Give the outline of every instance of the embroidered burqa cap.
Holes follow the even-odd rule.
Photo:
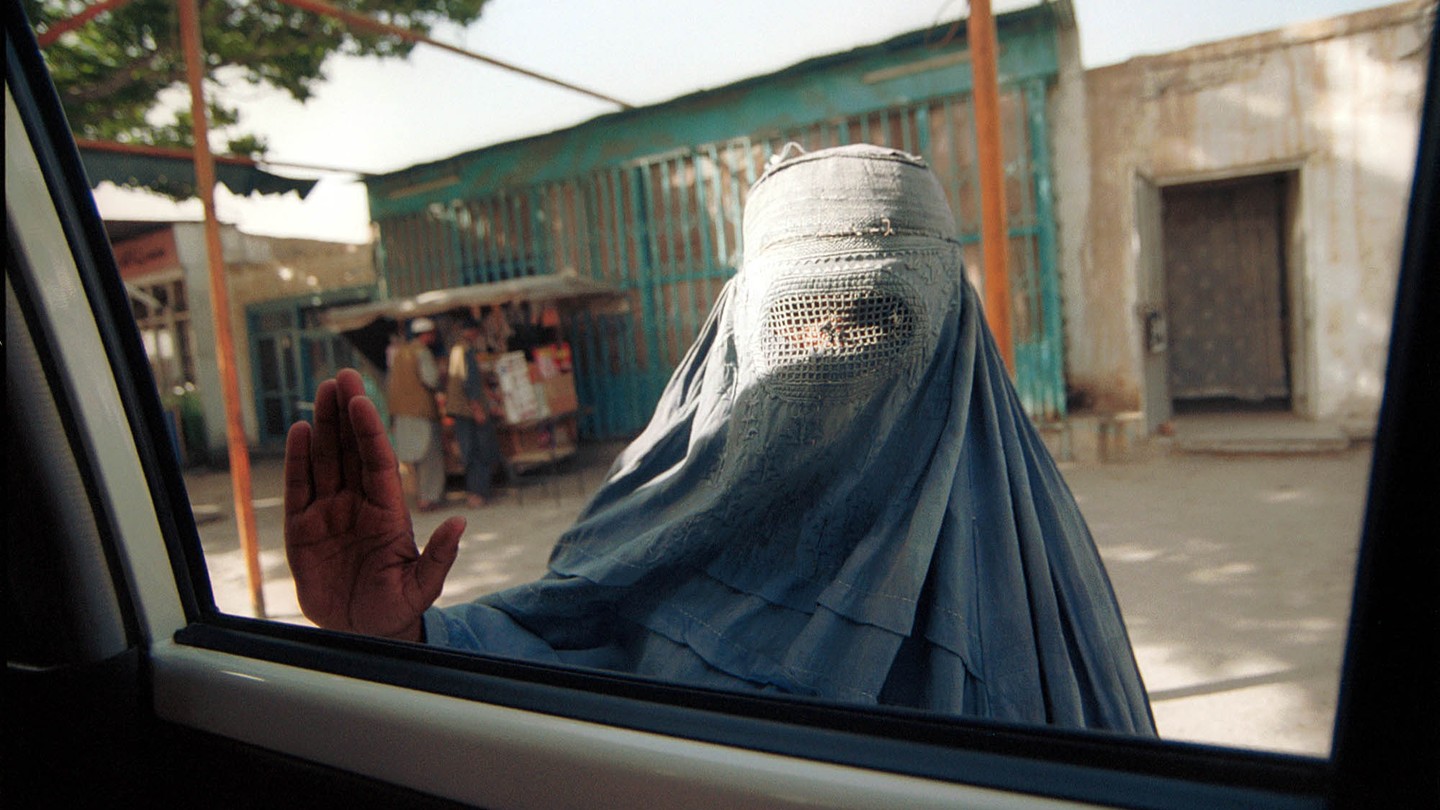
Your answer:
[[[864,704],[894,704],[1015,722],[1153,733],[1151,713],[1113,591],[1079,508],[1019,403],[963,272],[955,222],[937,178],[919,158],[891,149],[859,145],[806,153],[788,149],[751,189],[743,221],[744,261],[666,388],[647,428],[621,455],[576,524],[558,540],[545,578],[462,606],[426,612],[426,630],[431,643],[611,669],[702,686],[787,693]]]

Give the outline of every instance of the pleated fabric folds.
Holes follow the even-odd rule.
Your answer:
[[[744,260],[666,388],[647,428],[625,449],[576,523],[557,542],[545,578],[459,606],[426,612],[429,642],[507,656],[610,669],[699,686],[801,695],[854,703],[899,705],[1005,721],[1154,734],[1152,715],[1114,593],[1082,514],[1015,394],[963,269],[956,225],[938,181],[920,158],[890,149],[857,145],[806,153],[788,149],[751,188],[744,219]]]

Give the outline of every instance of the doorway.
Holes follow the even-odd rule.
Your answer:
[[[329,378],[345,367],[361,368],[361,357],[348,340],[319,324],[317,315],[329,306],[364,302],[370,299],[369,288],[353,288],[254,304],[246,308],[259,447],[269,449],[282,449],[290,426],[300,419],[313,419],[313,394],[319,381]]]
[[[1293,174],[1281,173],[1203,183],[1170,186],[1160,189],[1165,319],[1167,323],[1164,372],[1173,413],[1284,412],[1292,411],[1291,313],[1286,255],[1286,211]]]

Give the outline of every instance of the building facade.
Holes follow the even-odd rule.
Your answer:
[[[1073,412],[1140,412],[1152,432],[1185,408],[1269,409],[1366,433],[1378,412],[1399,248],[1418,127],[1426,42],[1435,4],[1423,0],[1084,71],[1069,3],[1044,3],[997,18],[1017,386],[1030,415],[1044,424]],[[875,142],[921,154],[939,174],[957,218],[971,283],[984,283],[970,74],[963,24],[928,29],[649,107],[599,117],[577,126],[366,178],[377,241],[373,247],[256,237],[223,228],[245,428],[253,446],[278,448],[290,423],[306,417],[313,385],[343,365],[365,366],[351,345],[318,322],[326,308],[549,273],[595,280],[622,291],[626,305],[567,309],[563,328],[573,348],[585,436],[623,436],[638,430],[741,258],[741,217],[748,188],[787,142],[813,149],[853,142]],[[223,459],[225,438],[201,224],[132,224],[113,238],[162,395],[199,401],[205,427],[191,454]]]
[[[1339,425],[1358,435],[1372,430],[1380,402],[1402,234],[1415,154],[1433,2],[1411,2],[1126,62],[1086,72],[1083,104],[1089,171],[1060,191],[1067,378],[1073,395],[1097,411],[1141,411],[1153,431],[1177,410],[1266,408]]]
[[[281,447],[290,423],[310,416],[307,407],[316,383],[341,367],[358,363],[348,343],[316,323],[316,314],[326,307],[369,300],[374,295],[375,277],[370,246],[256,236],[222,224],[221,239],[226,268],[243,424],[251,448]],[[217,341],[203,223],[195,222],[107,222],[112,245],[162,400],[170,407],[185,462],[222,464],[226,456],[225,411],[215,349]]]
[[[771,157],[793,141],[808,149],[868,141],[923,155],[941,178],[956,214],[972,281],[980,285],[983,270],[970,72],[963,26],[956,24],[906,34],[881,44],[808,60],[784,70],[644,108],[607,115],[564,130],[478,150],[367,179],[372,218],[378,229],[377,257],[382,293],[392,298],[528,275],[567,274],[602,281],[621,289],[630,300],[624,312],[578,310],[566,316],[588,436],[616,436],[638,431],[741,257],[741,219],[746,193]],[[1061,172],[1056,155],[1074,153],[1071,136],[1054,129],[1055,110],[1081,89],[1061,87],[1062,76],[1080,78],[1069,4],[1047,2],[997,19],[1010,234],[1011,282],[1018,384],[1025,404],[1037,419],[1059,419],[1066,412],[1055,189]]]

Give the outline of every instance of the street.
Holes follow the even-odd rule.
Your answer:
[[[1120,463],[1065,462],[1060,465],[1090,524],[1121,604],[1163,738],[1325,756],[1329,748],[1369,464],[1369,444],[1360,443],[1343,451],[1278,455],[1211,455],[1146,451]],[[464,514],[470,519],[459,558],[438,604],[456,604],[542,575],[552,542],[572,521],[622,445],[590,444],[559,476],[530,480],[482,510],[466,510],[461,493],[451,493],[450,509],[416,516],[416,535],[423,540],[449,514]],[[238,547],[228,473],[192,470],[186,477],[219,608],[227,612],[252,616],[243,557]],[[252,477],[268,618],[302,624],[282,550],[279,459],[256,458]]]

